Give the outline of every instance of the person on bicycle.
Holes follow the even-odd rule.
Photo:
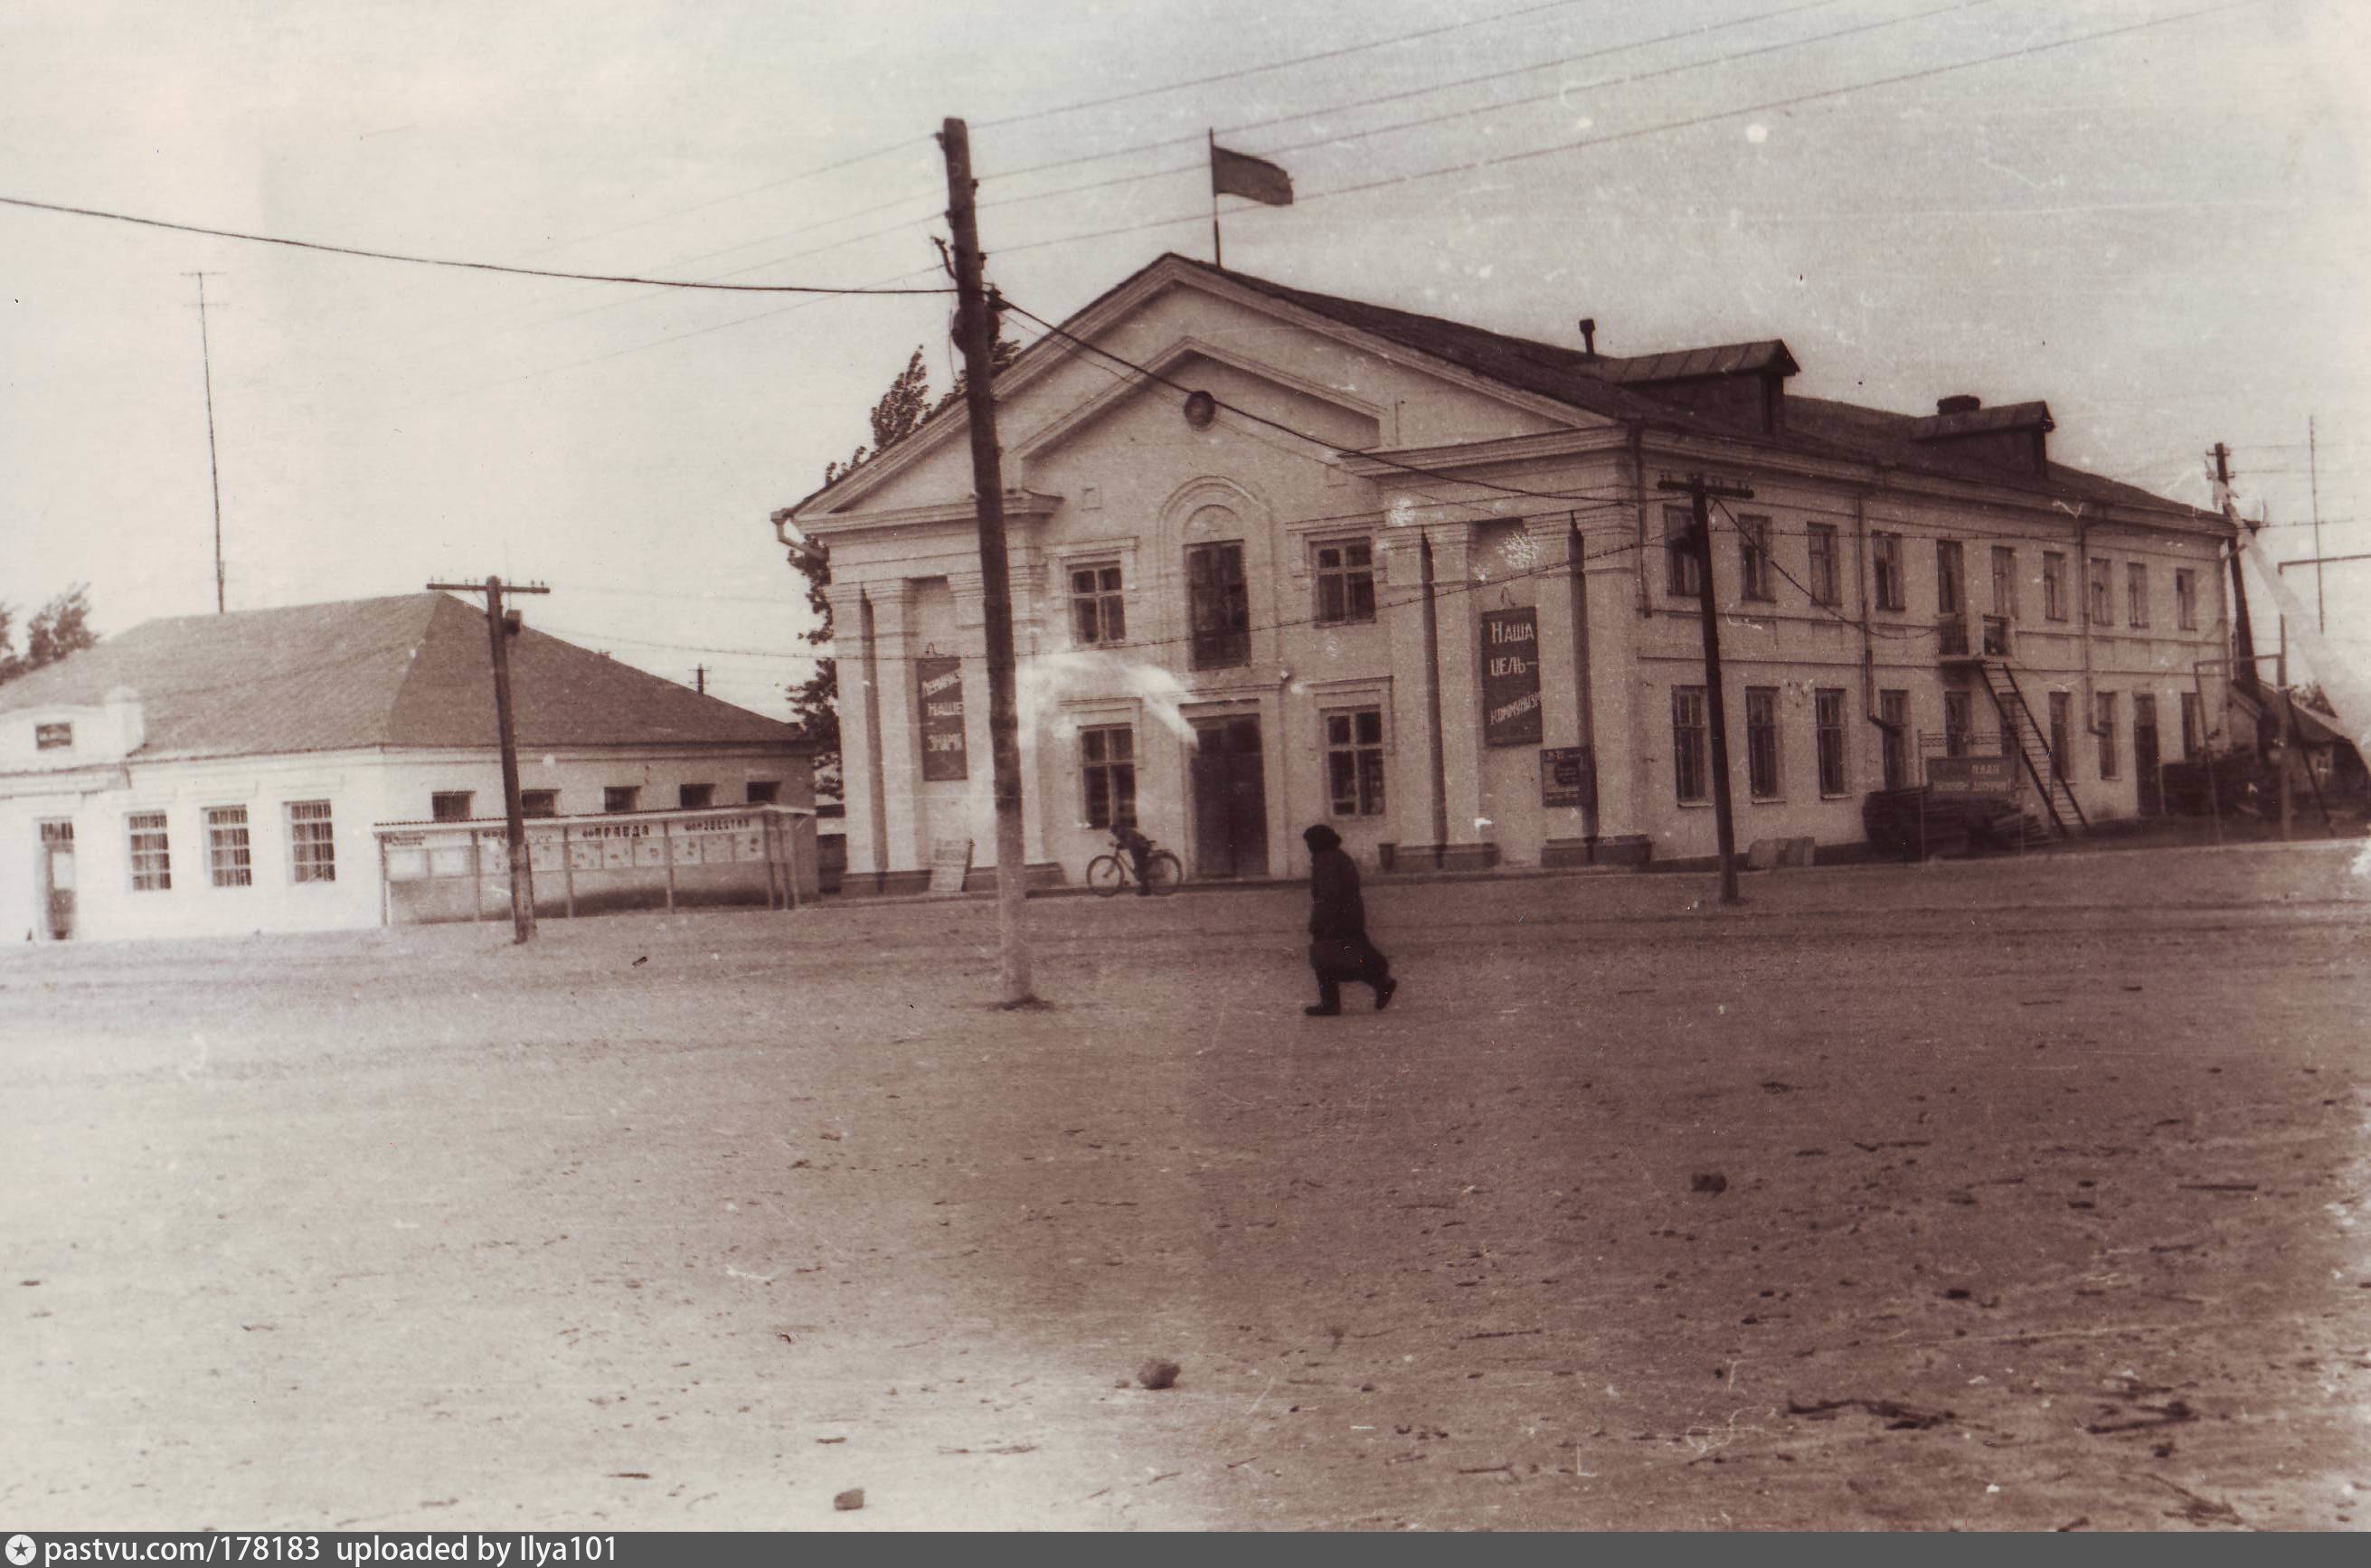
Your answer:
[[[1140,896],[1151,896],[1152,891],[1149,870],[1153,843],[1131,823],[1115,824],[1113,835],[1116,845],[1127,857],[1137,883],[1135,891]]]
[[[1306,828],[1303,836],[1312,858],[1310,938],[1309,957],[1319,989],[1320,1002],[1303,1009],[1308,1016],[1335,1016],[1340,1013],[1340,986],[1344,982],[1364,983],[1372,988],[1376,1011],[1388,1008],[1398,986],[1387,959],[1367,938],[1359,873],[1355,860],[1340,847],[1342,840],[1333,829],[1322,824]]]

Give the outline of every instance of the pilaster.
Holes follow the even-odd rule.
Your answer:
[[[881,806],[888,870],[918,870],[930,865],[930,847],[922,841],[922,816],[916,809],[916,793],[920,785],[919,745],[914,662],[920,651],[912,628],[913,590],[909,581],[899,579],[865,584],[873,619],[873,656],[878,667],[874,684],[880,729],[878,748],[883,789]]]

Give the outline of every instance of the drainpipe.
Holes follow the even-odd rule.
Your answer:
[[[1589,767],[1589,790],[1582,811],[1586,861],[1593,865],[1601,828],[1596,790],[1598,765],[1595,739],[1585,536],[1574,513],[1567,519],[1567,565],[1572,600],[1572,639],[1577,704],[1578,741],[1586,750]]]
[[[1868,549],[1866,505],[1868,491],[1862,490],[1855,492],[1856,556],[1856,591],[1862,645],[1862,664],[1865,719],[1882,732],[1887,727],[1878,715],[1875,702],[1873,638],[1870,622],[1872,612],[1868,594]]]
[[[2095,738],[2099,732],[2094,686],[2092,641],[2092,561],[2088,550],[2088,503],[2078,503],[2074,513],[2081,612],[2078,623],[2081,686],[2084,698],[2084,729]],[[2071,773],[2072,759],[2065,759],[2064,764]],[[2108,584],[2112,595],[2113,582]]]

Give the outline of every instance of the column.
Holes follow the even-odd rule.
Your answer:
[[[1638,608],[1637,567],[1628,554],[1608,556],[1590,567],[1587,578],[1590,638],[1590,692],[1598,771],[1599,860],[1627,864],[1650,853],[1648,772],[1660,761],[1669,790],[1670,741],[1668,698],[1644,684],[1648,668],[1638,658],[1655,626]],[[1635,525],[1626,519],[1584,536],[1584,550],[1609,549],[1617,543],[1636,543]]]
[[[1584,595],[1570,569],[1581,542],[1564,515],[1527,518],[1525,530],[1533,544],[1539,574],[1535,580],[1543,709],[1543,748],[1588,746],[1591,741],[1590,674]],[[1546,823],[1544,837],[1547,843],[1593,836],[1594,809],[1541,808]],[[1543,863],[1556,864],[1562,859],[1543,848]]]
[[[1428,717],[1432,677],[1423,631],[1420,557],[1416,531],[1394,527],[1375,540],[1380,618],[1384,622],[1392,682],[1391,739],[1386,793],[1390,825],[1388,840],[1396,847],[1395,870],[1430,869],[1431,858],[1415,851],[1433,845],[1433,753]]]
[[[841,790],[850,891],[860,891],[855,878],[874,876],[885,868],[879,842],[881,782],[875,760],[873,703],[869,700],[876,672],[865,634],[868,614],[862,583],[836,582],[825,589],[832,612],[838,676],[841,759]]]
[[[1488,830],[1481,826],[1483,748],[1477,596],[1471,584],[1470,525],[1454,523],[1427,526],[1433,548],[1441,729],[1442,776],[1447,805],[1447,839],[1442,847],[1442,864],[1452,869],[1476,869],[1496,862]]]
[[[880,727],[881,802],[889,871],[915,870],[930,865],[930,846],[922,841],[923,817],[915,805],[920,779],[915,663],[920,647],[911,634],[912,593],[910,583],[902,579],[866,584],[873,617],[873,656],[878,668],[874,686]]]

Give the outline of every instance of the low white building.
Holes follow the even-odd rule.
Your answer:
[[[503,801],[485,612],[440,593],[148,622],[0,688],[0,940],[183,936],[364,927],[409,917],[387,889],[384,843],[389,824],[499,821]],[[525,808],[536,818],[716,811],[754,804],[792,808],[781,847],[800,897],[815,894],[811,756],[789,727],[524,627],[509,648]],[[559,877],[538,877],[538,903],[559,907],[564,893]]]

